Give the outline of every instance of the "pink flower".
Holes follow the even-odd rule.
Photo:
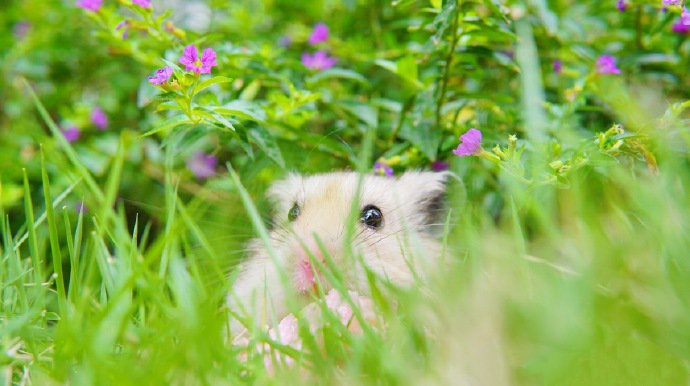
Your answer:
[[[305,53],[304,52],[301,58],[302,64],[308,68],[313,69],[321,70],[331,68],[336,64],[337,60],[336,58],[328,56],[328,54],[324,51],[317,51],[313,54]]]
[[[149,0],[132,0],[132,3],[139,6],[143,8],[147,8],[147,9],[151,8],[151,1]]]
[[[684,7],[681,13],[680,22],[685,26],[690,26],[690,11],[686,8]]]
[[[205,179],[217,175],[215,170],[217,163],[217,159],[214,155],[208,154],[201,152],[197,152],[191,157],[187,160],[186,164],[188,169],[199,179]]]
[[[77,0],[76,5],[76,6],[84,9],[90,11],[95,12],[99,11],[102,5],[102,0]]]
[[[108,127],[108,118],[104,111],[99,107],[95,107],[92,111],[90,117],[93,124],[99,129],[104,130]]]
[[[329,36],[329,30],[327,26],[323,23],[317,23],[314,27],[308,39],[308,43],[311,45],[316,45],[327,40]]]
[[[184,65],[187,71],[192,71],[196,73],[206,74],[210,73],[213,66],[217,66],[216,58],[216,54],[214,50],[210,48],[206,48],[203,52],[201,58],[199,58],[197,49],[195,45],[189,45],[184,48],[183,56],[179,57],[179,62]]]
[[[437,171],[444,171],[449,169],[449,165],[447,162],[438,160],[436,161],[434,161],[431,166],[432,170]]]
[[[21,21],[17,23],[16,23],[13,28],[13,34],[16,38],[20,40],[26,37],[28,33],[31,28],[31,24],[29,22],[25,21]]]
[[[626,4],[624,0],[618,0],[616,4],[617,9],[621,12],[624,12],[626,9]]]
[[[474,128],[470,128],[467,132],[458,138],[463,142],[452,152],[456,155],[461,157],[466,156],[477,155],[481,150],[482,132]]]
[[[127,39],[129,35],[129,29],[132,23],[128,20],[124,20],[122,21],[116,25],[116,31],[120,31],[122,28],[123,32],[122,35],[122,39]]]
[[[616,60],[614,56],[608,55],[603,55],[598,58],[596,62],[597,72],[600,74],[620,74],[621,70],[616,66]]]
[[[679,18],[672,26],[672,32],[680,34],[686,34],[690,33],[690,26],[688,26],[682,23],[682,22]]]
[[[72,143],[79,139],[80,135],[80,131],[77,127],[73,126],[67,128],[62,130],[62,133],[65,138],[68,142]]]
[[[172,68],[168,66],[162,68],[157,70],[153,76],[149,76],[148,79],[149,82],[154,85],[159,85],[164,83],[168,81],[171,76],[173,72]]]
[[[374,169],[375,174],[377,174],[383,176],[389,176],[387,177],[393,176],[394,172],[392,168],[384,162],[378,162],[375,163],[373,167]]]

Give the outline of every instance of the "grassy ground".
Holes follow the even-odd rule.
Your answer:
[[[436,278],[402,291],[389,291],[380,283],[374,287],[389,295],[375,302],[386,323],[357,336],[333,322],[311,339],[303,329],[304,351],[292,351],[278,345],[275,350],[294,357],[294,366],[267,372],[262,355],[251,356],[246,362],[238,359],[239,350],[230,344],[224,300],[228,285],[216,248],[201,230],[205,207],[202,198],[183,203],[176,195],[177,184],[168,170],[165,181],[165,227],[153,238],[146,223],[128,224],[121,207],[114,204],[122,158],[115,158],[105,186],[96,185],[65,140],[59,149],[42,149],[44,202],[35,202],[26,193],[24,209],[28,220],[20,229],[11,229],[4,213],[1,270],[3,376],[6,384],[172,384],[277,383],[311,380],[318,383],[579,384],[682,384],[688,381],[690,344],[688,229],[690,219],[689,168],[677,154],[676,140],[684,140],[687,133],[670,128],[655,141],[659,168],[655,173],[633,172],[608,156],[593,153],[597,167],[583,167],[571,175],[567,185],[525,184],[507,172],[498,176],[512,181],[499,194],[505,199],[498,222],[466,198],[467,184],[453,184],[449,202],[455,219],[443,238],[449,252]],[[46,171],[55,152],[66,154],[62,168],[103,204],[76,214],[62,203],[71,190],[53,192]],[[233,177],[231,195],[246,192],[238,179]],[[266,335],[255,338],[273,344]]]

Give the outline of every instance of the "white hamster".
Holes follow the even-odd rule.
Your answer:
[[[228,299],[231,309],[238,313],[247,312],[256,323],[264,324],[273,320],[279,320],[289,312],[286,302],[290,293],[306,298],[315,287],[317,279],[328,290],[329,284],[310,262],[310,257],[324,260],[322,249],[318,247],[317,237],[341,273],[350,289],[367,294],[368,284],[365,268],[358,262],[363,262],[370,270],[397,285],[403,286],[412,283],[416,275],[423,275],[442,252],[435,230],[443,219],[442,211],[448,173],[410,171],[396,177],[363,175],[358,211],[359,216],[350,248],[360,259],[346,259],[345,238],[347,224],[357,192],[358,174],[354,172],[338,172],[309,176],[291,174],[271,186],[267,194],[275,206],[274,229],[269,233],[271,249],[275,252],[272,258],[263,242],[257,239],[250,242],[248,259],[241,264]]]

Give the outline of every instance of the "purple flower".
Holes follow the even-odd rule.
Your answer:
[[[191,157],[187,160],[186,164],[188,169],[199,179],[205,179],[214,176],[216,173],[215,169],[217,164],[217,157],[213,155],[201,152],[197,152]]]
[[[610,55],[603,55],[598,58],[596,62],[597,72],[600,74],[620,74],[621,70],[616,66],[616,58]]]
[[[83,201],[79,201],[75,206],[75,211],[76,209],[77,213],[85,213],[88,209],[84,203]]]
[[[148,79],[149,82],[154,85],[160,85],[168,81],[171,76],[173,72],[172,68],[168,66],[162,68],[157,70],[153,76],[149,76]]]
[[[180,63],[185,65],[185,70],[196,72],[194,73],[206,74],[210,73],[213,66],[217,66],[216,58],[216,54],[212,48],[206,48],[203,52],[201,58],[199,58],[197,49],[195,45],[189,45],[185,47],[183,54],[179,59]]]
[[[467,132],[459,137],[461,144],[452,152],[456,155],[461,157],[466,156],[477,155],[481,151],[481,147],[482,133],[475,128],[470,128]]]
[[[76,6],[90,11],[95,12],[99,11],[102,5],[102,0],[77,0],[76,5]]]
[[[122,29],[124,29],[122,35],[122,39],[127,39],[129,35],[129,27],[131,26],[131,22],[128,20],[124,20],[117,24],[115,29],[118,31]]]
[[[394,173],[392,168],[384,162],[379,161],[375,163],[373,167],[374,169],[375,174],[379,174],[378,175],[391,177]]]
[[[147,8],[147,9],[151,8],[151,1],[149,0],[132,0],[132,3],[139,6],[143,8]]]
[[[108,118],[104,111],[99,107],[95,107],[91,112],[90,118],[92,123],[99,129],[104,130],[108,127]]]
[[[662,4],[665,5],[676,5],[680,3],[680,0],[662,0]]]
[[[685,26],[690,26],[690,11],[686,8],[684,7],[681,13],[680,22]]]
[[[80,135],[80,131],[77,127],[73,126],[70,127],[62,130],[62,133],[65,138],[68,142],[72,143],[79,139]]]
[[[314,27],[308,39],[308,43],[311,45],[316,45],[325,41],[328,40],[329,34],[329,30],[327,26],[323,23],[317,23]]]
[[[278,43],[281,47],[286,48],[288,48],[292,43],[292,38],[288,35],[284,35],[279,38]]]
[[[436,161],[434,161],[431,166],[432,170],[437,171],[444,171],[449,169],[449,165],[447,162],[438,160]]]
[[[303,53],[301,59],[302,64],[308,68],[313,69],[321,70],[330,68],[334,66],[338,59],[329,56],[326,52],[322,51],[318,51],[313,54]]]
[[[626,4],[624,0],[618,0],[616,4],[617,9],[621,12],[624,12],[626,9]]]
[[[16,23],[13,28],[13,35],[18,39],[22,39],[26,37],[31,27],[30,23],[25,21],[21,21],[21,22]]]
[[[672,26],[672,31],[675,33],[682,34],[686,34],[690,33],[690,26],[684,25],[680,19],[678,19]]]
[[[562,71],[562,61],[558,59],[557,59],[553,61],[552,66],[553,72],[556,74],[560,74]]]

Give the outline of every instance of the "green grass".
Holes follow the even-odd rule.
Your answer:
[[[115,199],[124,152],[130,139],[123,135],[102,191],[74,156],[59,167],[76,182],[66,191],[53,191],[46,172],[57,152],[71,153],[70,144],[42,149],[43,201],[25,184],[25,225],[14,231],[3,211],[0,269],[2,372],[5,384],[209,384],[313,382],[327,384],[380,383],[575,384],[683,384],[688,382],[690,347],[690,262],[688,258],[690,219],[690,168],[661,134],[655,141],[659,167],[657,175],[629,169],[610,156],[591,154],[594,164],[572,172],[567,185],[523,183],[508,171],[498,174],[507,188],[499,193],[505,202],[499,222],[466,198],[463,181],[452,184],[449,205],[454,214],[444,237],[448,253],[436,276],[407,289],[393,289],[378,280],[371,281],[377,307],[386,322],[357,336],[332,320],[316,337],[302,328],[303,351],[281,346],[258,330],[252,338],[296,359],[293,367],[278,367],[279,375],[265,370],[263,356],[254,352],[246,362],[238,359],[239,349],[231,346],[224,300],[230,284],[212,241],[206,239],[199,223],[205,213],[197,198],[184,203],[177,194],[178,183],[168,168],[165,180],[165,227],[152,236],[149,224],[131,223]],[[240,178],[229,165],[232,196],[238,194],[249,212],[248,220],[265,237],[263,221]],[[66,195],[77,193],[85,196],[89,211],[80,214],[60,204]],[[328,278],[339,284],[337,272]],[[685,133],[671,128],[672,135]]]

